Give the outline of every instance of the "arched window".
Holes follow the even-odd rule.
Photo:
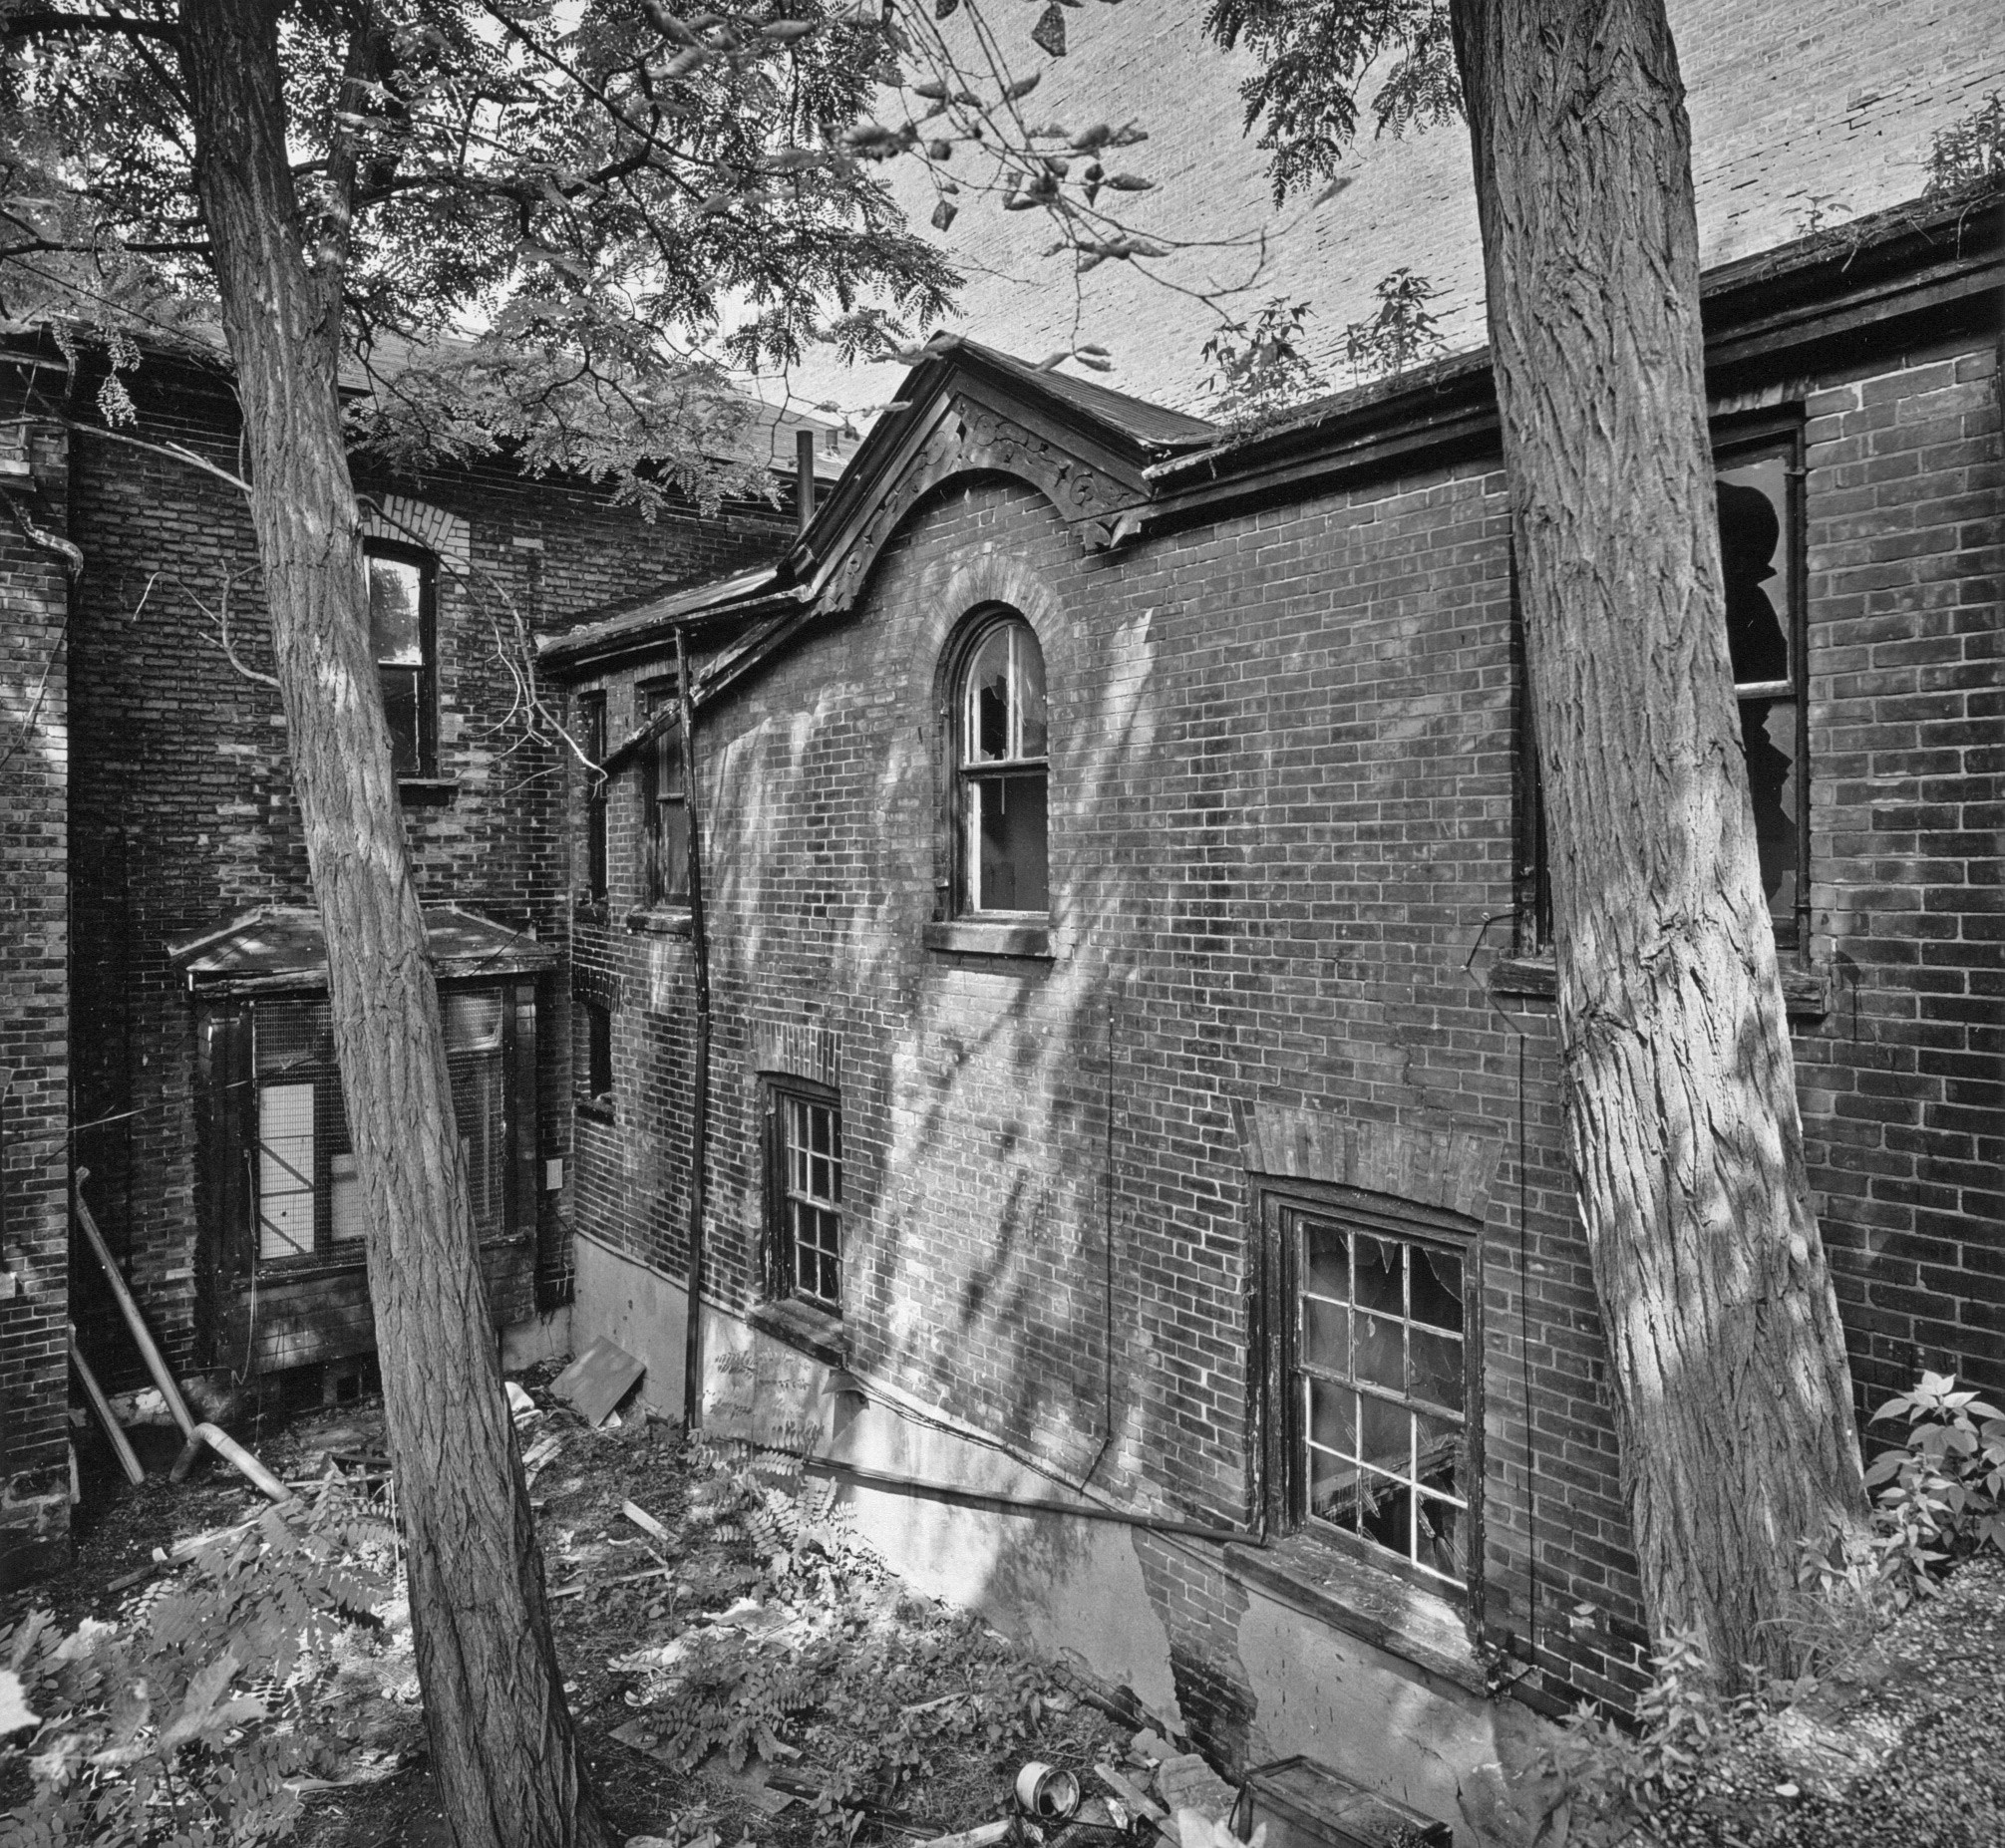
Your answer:
[[[963,914],[1043,914],[1049,910],[1047,722],[1044,665],[1037,638],[1023,618],[1007,614],[985,624],[971,638],[958,679],[955,790],[957,808],[956,909]]]

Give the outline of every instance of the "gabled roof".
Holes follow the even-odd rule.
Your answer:
[[[171,942],[165,946],[190,988],[216,993],[249,990],[310,990],[327,986],[327,954],[320,914],[315,908],[263,905],[224,925]],[[428,944],[437,975],[442,979],[524,974],[555,966],[556,952],[533,938],[457,904],[423,908]]]

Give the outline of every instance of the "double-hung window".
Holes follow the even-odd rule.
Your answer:
[[[841,1313],[842,1146],[840,1109],[834,1093],[804,1080],[774,1080],[768,1088],[770,1289],[777,1299],[799,1299],[831,1315]]]
[[[689,826],[679,725],[666,719],[642,747],[642,849],[644,902],[651,905],[687,905]],[[652,683],[638,690],[643,720],[662,717],[676,704],[676,685],[672,681]]]
[[[1266,1463],[1269,1515],[1281,1528],[1331,1538],[1453,1597],[1470,1591],[1476,1563],[1480,1358],[1472,1233],[1448,1216],[1340,1188],[1328,1198],[1266,1197]]]
[[[956,681],[955,749],[956,910],[961,915],[1046,913],[1049,909],[1048,836],[1048,742],[1043,655],[1035,635],[1023,618],[1009,613],[990,620],[970,636]]]
[[[416,548],[371,541],[366,548],[371,641],[392,747],[393,770],[398,776],[422,778],[437,774],[436,568],[430,555]]]

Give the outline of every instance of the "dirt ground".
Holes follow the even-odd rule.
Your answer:
[[[1017,1768],[1032,1758],[1078,1773],[1086,1790],[1105,1796],[1094,1763],[1121,1765],[1145,1787],[1167,1744],[1098,1710],[1094,1690],[1058,1665],[1033,1661],[973,1618],[907,1592],[851,1537],[822,1488],[737,1448],[685,1447],[680,1431],[641,1414],[594,1431],[549,1396],[547,1368],[518,1378],[534,1406],[517,1419],[543,1544],[555,1636],[570,1700],[617,1840],[648,1836],[700,1848],[845,1848],[918,1840],[1003,1815]],[[312,1712],[341,1769],[310,1798],[295,1838],[307,1848],[416,1848],[449,1843],[431,1774],[406,1610],[393,1600],[381,1641],[328,1677]],[[263,1504],[234,1473],[211,1463],[180,1487],[165,1480],[179,1433],[138,1431],[150,1474],[142,1488],[93,1470],[75,1520],[75,1565],[0,1605],[1,1626],[32,1604],[72,1627],[85,1617],[112,1618],[161,1574],[154,1550],[242,1519]],[[243,1434],[264,1463],[289,1482],[306,1482],[383,1449],[380,1402],[365,1399]],[[630,1502],[660,1526],[656,1535],[621,1511]]]

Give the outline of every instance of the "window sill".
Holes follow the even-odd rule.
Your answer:
[[[1471,1642],[1459,1608],[1445,1598],[1307,1534],[1294,1534],[1260,1549],[1239,1545],[1225,1546],[1226,1569],[1241,1581],[1295,1611],[1359,1639],[1469,1693],[1487,1694],[1483,1666]]]
[[[1548,953],[1502,957],[1490,967],[1489,984],[1492,994],[1547,999],[1556,998],[1556,971],[1553,956]],[[1827,985],[1822,973],[1786,965],[1781,972],[1787,1013],[1792,1021],[1821,1021],[1829,1010]]]
[[[692,915],[687,906],[644,906],[628,911],[625,920],[626,928],[631,932],[672,937],[687,938],[693,934]]]
[[[929,922],[923,929],[923,943],[928,950],[963,955],[1052,960],[1051,933],[1049,923],[972,919]]]
[[[610,922],[610,909],[608,900],[602,896],[596,897],[580,894],[573,900],[573,916],[578,922],[604,926]]]
[[[831,1368],[846,1367],[846,1338],[840,1319],[802,1300],[789,1298],[758,1303],[747,1315],[747,1321],[753,1326]]]
[[[610,1101],[580,1095],[573,1098],[573,1112],[575,1116],[610,1126],[616,1123],[615,1111]]]
[[[400,800],[406,807],[440,806],[449,805],[455,802],[460,784],[457,777],[433,777],[399,776],[398,783]]]

